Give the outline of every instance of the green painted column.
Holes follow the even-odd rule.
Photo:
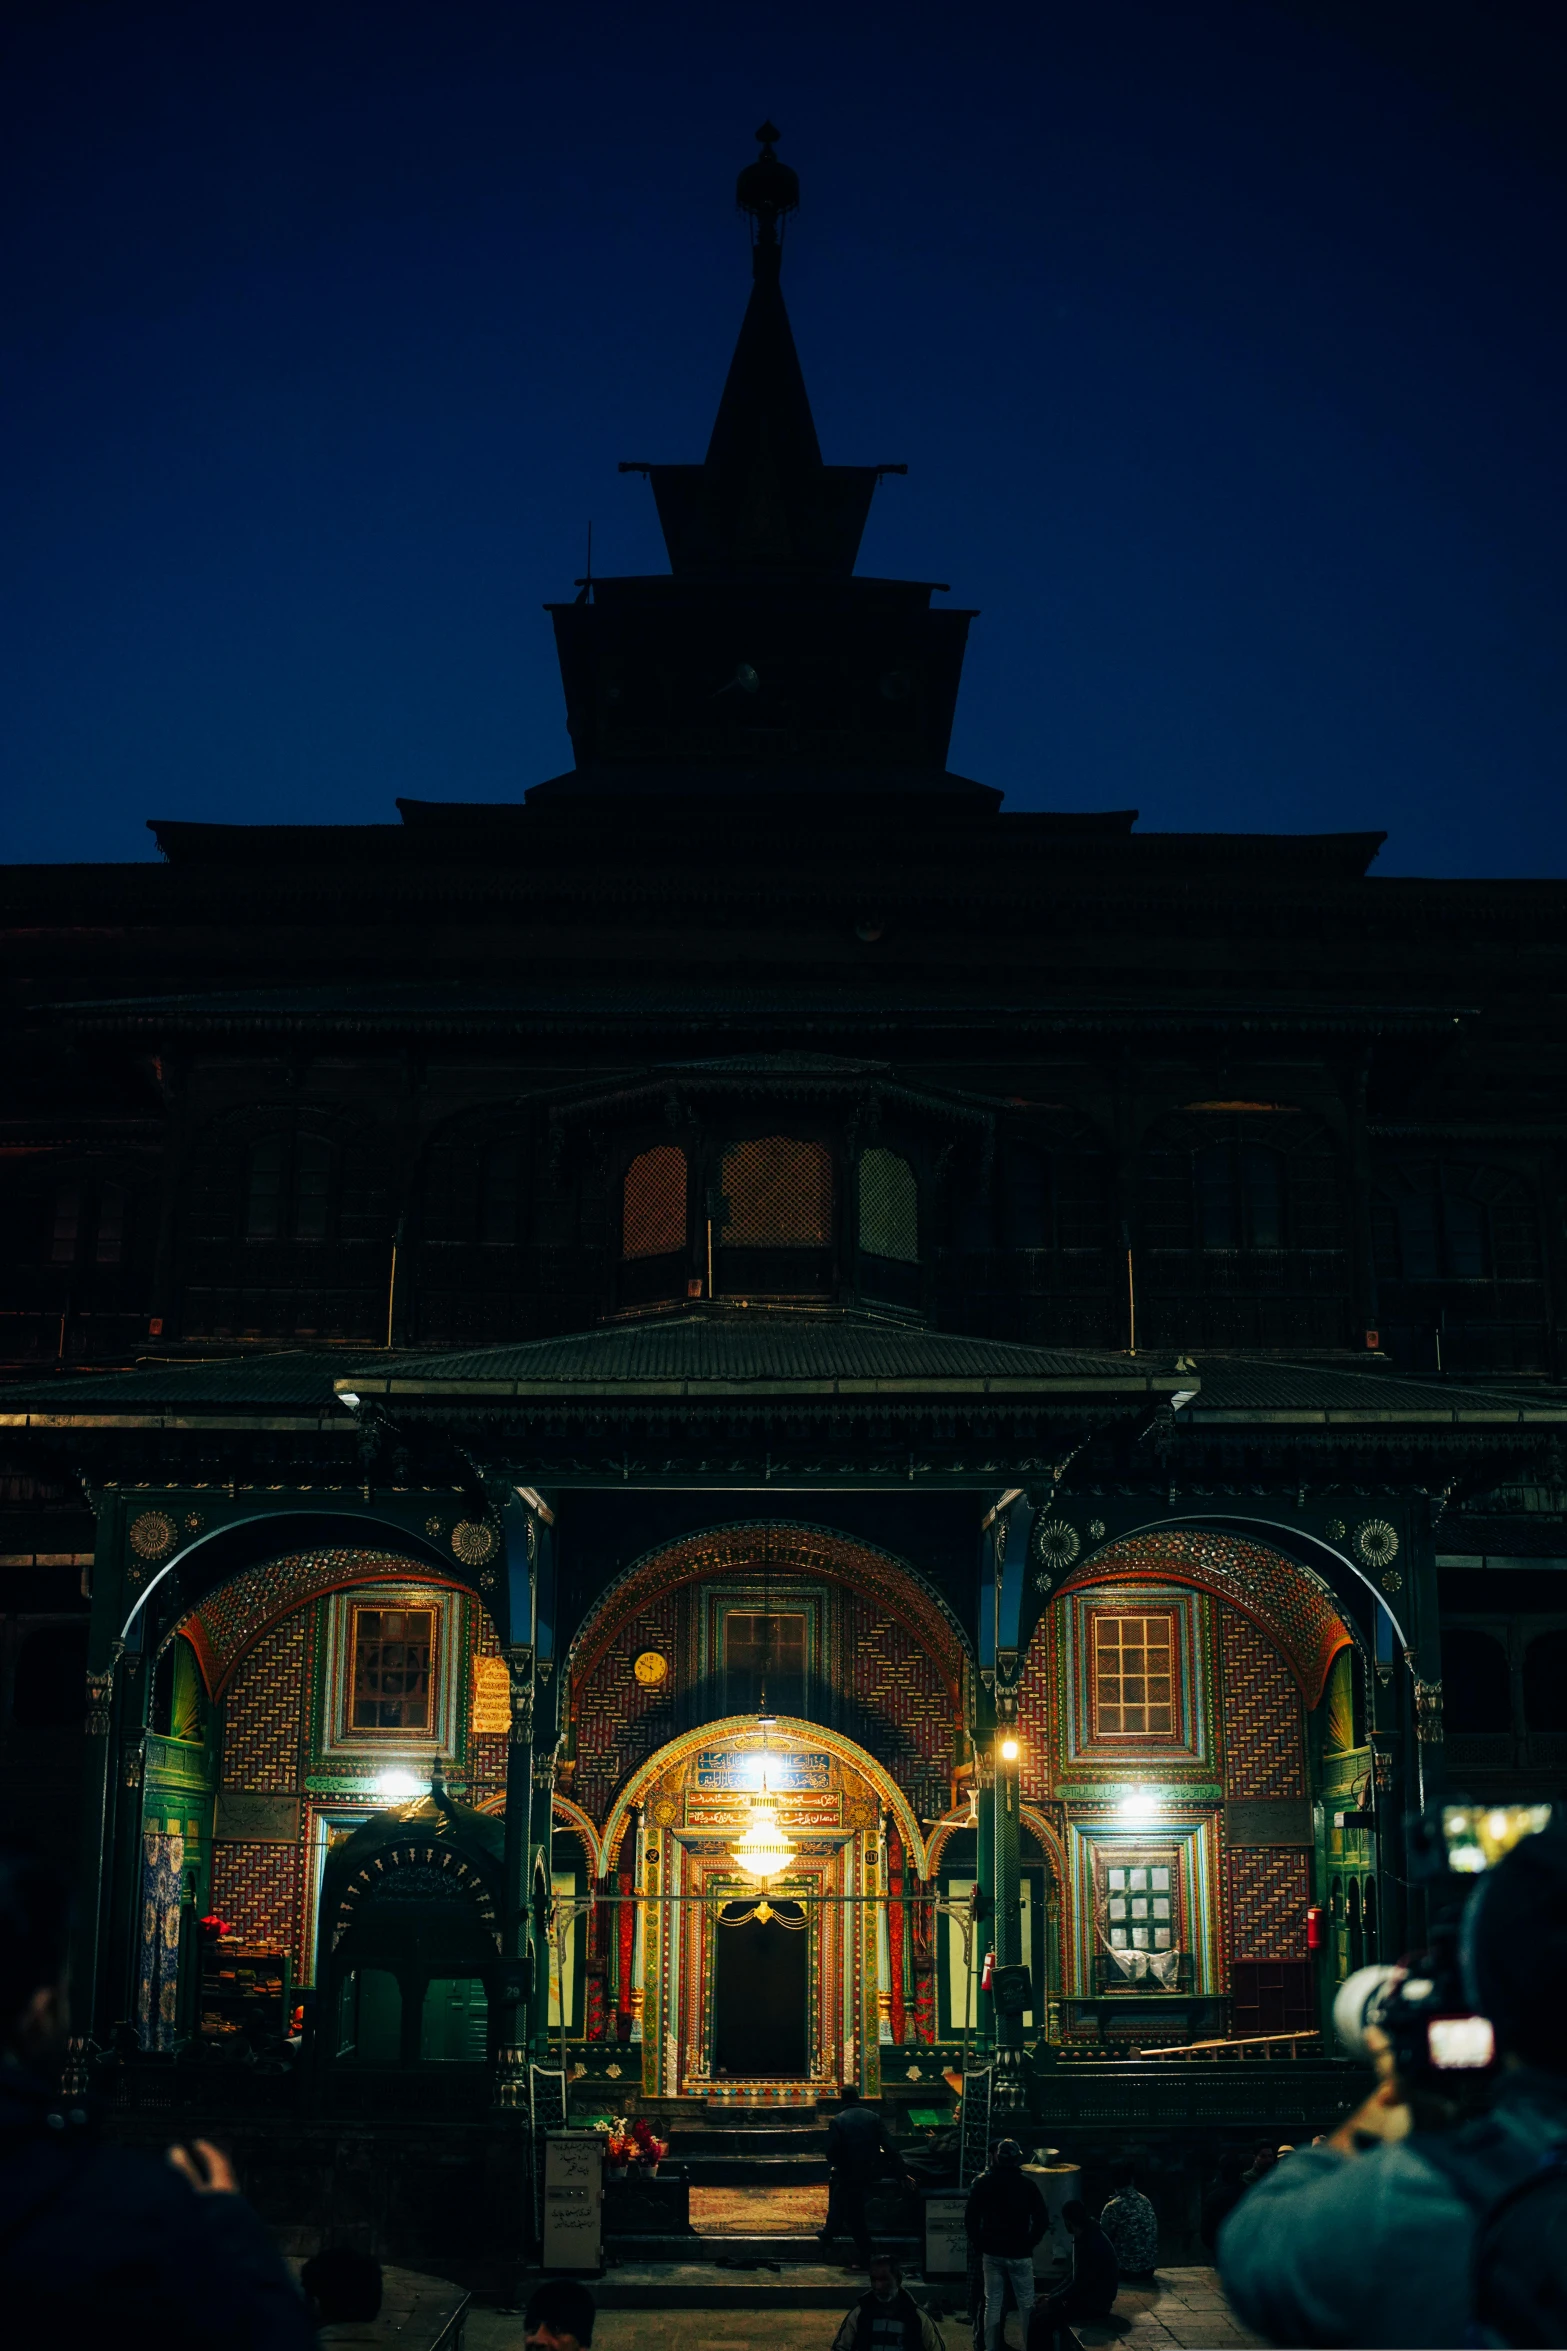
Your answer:
[[[1020,1804],[1019,1752],[1015,1721],[1004,1717],[997,1727],[992,1746],[992,1788],[989,1806],[993,1819],[994,1941],[997,1969],[1017,1966],[1024,1958],[1021,1928]],[[991,2000],[996,2061],[995,2100],[998,2112],[1020,2112],[1027,2103],[1023,2075],[1023,2025],[1021,2012],[1008,2013]]]
[[[555,1529],[551,1523],[535,1522],[536,1645],[530,1757],[528,1832],[525,1864],[528,1948],[534,1971],[527,2040],[536,2062],[546,2062],[549,2046],[550,1917],[553,1903],[553,1810],[561,1702],[560,1668],[556,1653]]]
[[[112,1489],[98,1497],[85,1701],[86,1715],[78,1852],[77,1899],[71,1961],[72,2031],[83,2037],[98,2037],[107,2027],[112,1994],[104,1981],[106,1938],[116,1810],[119,1693],[117,1688],[121,1625],[128,1610],[122,1570],[123,1504]]]
[[[988,1693],[980,1703],[974,1762],[979,1788],[975,1878],[984,1913],[975,1925],[975,1997],[973,2047],[977,2062],[982,2062],[994,2046],[994,2004],[990,1995],[977,1989],[983,1977],[985,1956],[996,1948],[996,1815],[993,1761],[994,1747],[994,1721]]]

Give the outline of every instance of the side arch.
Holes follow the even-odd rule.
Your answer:
[[[261,1562],[217,1587],[168,1628],[166,1639],[183,1633],[193,1648],[209,1699],[221,1699],[247,1654],[270,1628],[312,1600],[338,1590],[380,1583],[417,1583],[479,1599],[468,1582],[411,1553],[348,1545],[306,1549]]]
[[[1355,1639],[1326,1583],[1288,1553],[1256,1537],[1186,1523],[1125,1535],[1096,1551],[1064,1577],[1050,1594],[1051,1601],[1090,1587],[1159,1581],[1191,1584],[1246,1615],[1284,1655],[1309,1711],[1319,1703],[1334,1656]],[[1033,1639],[1038,1640],[1047,1613],[1043,1611]]]

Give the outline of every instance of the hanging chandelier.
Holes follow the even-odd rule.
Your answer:
[[[764,1761],[762,1788],[751,1799],[750,1815],[744,1835],[731,1849],[731,1859],[746,1873],[764,1884],[789,1865],[796,1855],[794,1845],[781,1826],[776,1798],[768,1791]]]
[[[730,1857],[743,1871],[764,1885],[788,1865],[795,1857],[795,1846],[782,1827],[776,1798],[768,1789],[768,1735],[777,1718],[768,1711],[764,1677],[757,1720],[762,1739],[760,1791],[752,1796],[748,1823],[741,1839],[732,1847]]]

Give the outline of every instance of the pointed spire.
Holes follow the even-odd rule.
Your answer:
[[[781,288],[782,228],[799,206],[799,177],[776,156],[777,127],[766,121],[757,133],[763,151],[736,178],[736,205],[752,222],[753,283],[703,467],[642,466],[651,479],[674,571],[679,575],[846,576],[852,572],[877,477],[889,468],[825,466]]]

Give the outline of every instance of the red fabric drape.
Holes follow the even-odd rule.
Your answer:
[[[623,1899],[616,1910],[617,1938],[618,2038],[623,2041],[629,2040],[632,2018],[633,1969],[636,1910],[630,1899]],[[629,1863],[634,1857],[635,1828],[628,1831],[621,1850],[617,1889],[622,1897],[629,1897],[633,1889],[633,1874]]]
[[[903,1902],[905,1857],[900,1835],[896,1826],[889,1823],[888,1838],[889,1893],[888,1934],[890,1973],[890,2024],[893,2043],[901,2045],[905,2040],[906,2016],[904,1946],[905,1931]]]

